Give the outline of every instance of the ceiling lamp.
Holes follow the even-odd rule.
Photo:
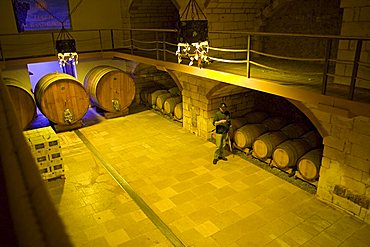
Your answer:
[[[180,17],[180,21],[178,27],[178,48],[176,52],[178,59],[178,63],[182,62],[184,57],[190,60],[189,64],[190,66],[197,62],[198,67],[201,68],[205,65],[209,63],[208,52],[208,22],[206,17],[197,3],[196,0],[189,0],[189,1]]]
[[[58,53],[58,60],[63,72],[71,75],[75,77],[76,77],[76,69],[75,67],[77,63],[78,65],[78,55],[76,51],[76,42],[68,31],[62,25],[62,29],[60,31],[56,40],[56,49]]]

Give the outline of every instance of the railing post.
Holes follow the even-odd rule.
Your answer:
[[[163,60],[166,61],[166,34],[167,33],[163,32]]]
[[[114,33],[112,28],[110,31],[111,39],[111,43],[112,49],[115,49],[114,44]]]
[[[322,94],[325,95],[326,93],[327,86],[328,74],[327,76],[329,69],[329,61],[331,53],[332,39],[327,39],[327,41],[325,51],[325,58],[323,71],[322,88]]]
[[[2,59],[4,63],[5,62],[5,58],[3,52],[2,45],[1,44],[1,40],[0,43],[0,51],[1,61]]]
[[[100,47],[101,53],[103,51],[102,38],[101,34],[101,30],[99,28],[99,37],[100,43]]]
[[[159,38],[158,31],[155,32],[156,36],[156,55],[158,61],[159,59]]]
[[[247,38],[247,78],[250,78],[250,56],[251,40],[251,35],[248,35]]]
[[[360,59],[361,52],[362,46],[362,40],[357,40],[355,55],[354,60],[352,73],[350,87],[349,92],[348,99],[353,100],[356,83],[357,76],[358,70],[358,63]]]
[[[133,38],[132,29],[130,29],[130,45],[131,53],[133,56],[134,51],[133,53]]]
[[[54,32],[52,32],[52,52],[54,55],[56,48],[56,44],[55,39]]]

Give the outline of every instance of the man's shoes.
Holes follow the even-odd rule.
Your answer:
[[[218,159],[214,159],[213,162],[214,165],[216,165],[218,161]]]
[[[229,160],[225,157],[220,157],[217,159],[226,161]]]

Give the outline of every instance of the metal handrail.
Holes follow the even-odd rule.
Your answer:
[[[359,60],[361,52],[361,44],[366,41],[370,43],[370,37],[330,35],[301,34],[293,33],[273,33],[241,31],[210,31],[208,35],[217,34],[222,34],[242,36],[246,36],[246,42],[240,47],[211,47],[207,48],[214,53],[208,55],[210,60],[215,62],[237,64],[246,64],[246,69],[247,77],[250,78],[250,73],[251,65],[272,71],[283,73],[299,73],[262,64],[258,62],[254,61],[254,56],[264,57],[272,59],[284,60],[302,62],[312,62],[322,64],[323,68],[320,73],[316,72],[309,73],[303,72],[299,72],[300,74],[311,75],[322,75],[322,94],[326,94],[328,83],[328,77],[332,78],[336,76],[340,77],[351,78],[350,89],[347,97],[353,101],[357,78],[368,82],[368,79],[358,77],[358,69],[364,67],[369,68],[370,64]],[[140,56],[149,56],[153,59],[153,52],[156,52],[155,59],[168,61],[167,53],[173,55],[171,60],[177,59],[176,54],[177,44],[171,42],[171,37],[174,41],[177,33],[177,29],[94,29],[92,30],[75,30],[69,32],[75,37],[80,37],[76,40],[77,46],[79,42],[84,43],[84,47],[83,52],[107,51],[112,50],[134,54],[141,51]],[[308,58],[278,55],[265,52],[254,49],[251,49],[254,36],[275,37],[293,37],[322,39],[327,41],[325,57]],[[30,46],[34,45],[34,52],[39,53],[28,57],[43,56],[50,55],[50,47],[45,49],[45,44],[49,43],[48,41],[38,42],[10,43],[8,38],[31,35],[42,36],[44,39],[50,37],[51,46],[56,54],[54,44],[56,32],[35,32],[16,34],[4,34],[0,35],[0,59],[4,61],[11,59],[26,58],[18,55],[8,56],[7,52],[15,54],[17,46]],[[357,42],[355,60],[349,60],[335,59],[331,57],[332,40],[348,40]],[[353,66],[352,76],[336,75],[328,71],[333,64],[341,64]],[[148,32],[155,34],[155,41],[151,40],[145,39],[148,35],[141,35]],[[234,57],[233,54],[239,59],[231,59],[226,57]],[[169,34],[173,36],[165,35]]]

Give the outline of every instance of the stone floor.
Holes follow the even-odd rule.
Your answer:
[[[247,161],[239,156],[230,154],[227,161],[220,161],[216,166],[211,163],[215,145],[182,129],[181,125],[163,117],[153,111],[147,110],[126,116],[107,120],[101,118],[92,125],[73,131],[59,133],[65,167],[65,177],[46,182],[47,187],[70,236],[75,246],[225,246],[230,247],[253,246],[357,246],[370,246],[370,226],[346,213],[333,208],[318,200],[311,194]],[[104,167],[108,166],[118,172],[113,178]],[[128,186],[137,197],[130,197],[130,191],[123,190]],[[90,146],[82,141],[81,135],[87,138]],[[120,179],[127,182],[126,186],[118,183]],[[175,242],[174,237],[181,243]]]

